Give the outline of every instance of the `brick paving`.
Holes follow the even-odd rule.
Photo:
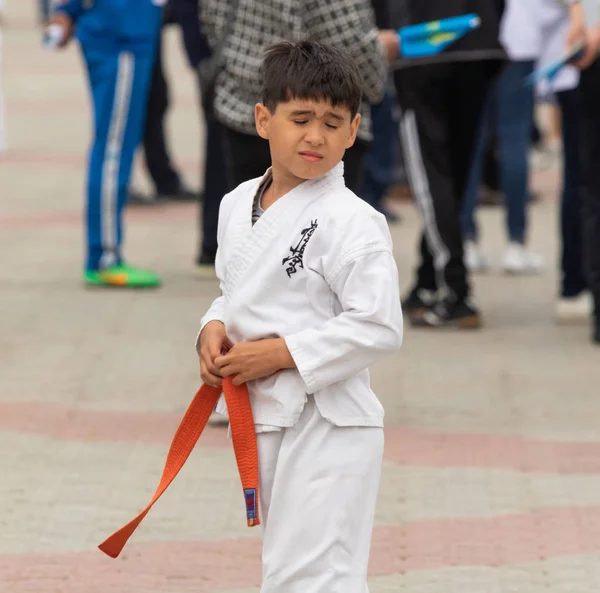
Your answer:
[[[42,51],[34,17],[34,3],[10,2],[5,18],[4,77],[10,152],[0,158],[0,495],[0,591],[14,593],[93,593],[110,590],[137,593],[257,593],[260,582],[259,531],[245,528],[234,459],[223,430],[212,428],[204,435],[188,465],[116,562],[105,558],[94,546],[142,507],[155,487],[170,437],[197,386],[198,372],[193,346],[199,318],[219,289],[214,282],[194,280],[191,267],[197,240],[197,211],[195,205],[173,205],[127,214],[127,258],[163,273],[166,286],[154,293],[87,291],[81,286],[83,169],[90,128],[87,92],[76,47],[58,55]],[[557,171],[536,174],[534,184],[544,197],[532,210],[531,243],[547,257],[548,273],[536,278],[507,278],[495,272],[475,280],[475,295],[485,314],[486,328],[482,332],[429,334],[408,329],[402,352],[373,368],[373,383],[387,410],[386,452],[370,569],[372,593],[589,593],[600,590],[600,352],[589,344],[588,326],[557,327],[552,315],[557,286]],[[201,128],[193,82],[175,30],[168,34],[166,53],[174,99],[168,125],[175,159],[191,184],[200,179]],[[419,221],[410,203],[393,203],[405,222],[392,229],[402,285],[410,284]],[[503,211],[488,208],[481,212],[485,244],[495,263],[504,248]],[[148,185],[139,162],[134,177],[140,187]]]

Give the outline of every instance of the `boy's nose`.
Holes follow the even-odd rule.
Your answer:
[[[305,136],[305,140],[310,144],[314,146],[318,146],[324,144],[324,135],[320,129],[316,126],[311,126],[307,131]]]

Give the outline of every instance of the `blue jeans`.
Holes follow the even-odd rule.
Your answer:
[[[381,210],[383,199],[389,187],[394,183],[397,154],[399,148],[398,127],[399,123],[395,117],[394,112],[395,99],[391,90],[387,90],[381,103],[371,106],[373,140],[365,157],[363,178],[359,195],[363,199],[377,210]]]
[[[534,61],[510,62],[493,86],[485,106],[465,194],[461,221],[465,239],[477,239],[478,231],[474,217],[485,149],[491,124],[497,127],[501,188],[506,198],[508,236],[511,241],[524,243],[527,226],[528,176],[528,153],[533,123],[533,88],[524,84],[525,79],[534,69]]]

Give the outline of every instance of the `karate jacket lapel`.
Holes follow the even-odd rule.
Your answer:
[[[341,163],[322,177],[304,182],[270,206],[253,226],[251,221],[253,200],[260,183],[252,186],[250,196],[245,197],[243,204],[231,214],[234,218],[232,227],[234,251],[227,264],[227,296],[232,297],[242,281],[268,248],[272,246],[278,235],[288,229],[291,222],[297,218],[306,207],[333,189],[344,188],[343,171],[343,163]]]

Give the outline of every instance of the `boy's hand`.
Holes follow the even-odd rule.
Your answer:
[[[218,368],[215,364],[215,359],[223,355],[233,346],[227,337],[225,327],[223,323],[219,321],[210,321],[204,328],[201,333],[200,337],[198,353],[200,360],[200,375],[203,382],[211,386],[216,387],[221,386],[222,380],[222,376]]]
[[[73,35],[74,29],[74,25],[73,21],[68,14],[63,11],[56,11],[50,20],[47,26],[54,24],[60,26],[64,33],[62,42],[57,46],[61,48],[66,46],[69,42]]]
[[[215,359],[215,364],[221,377],[234,377],[233,384],[238,386],[249,381],[269,376],[282,369],[295,368],[295,363],[283,338],[278,339],[268,339],[252,342],[242,342],[234,345],[228,353]]]

